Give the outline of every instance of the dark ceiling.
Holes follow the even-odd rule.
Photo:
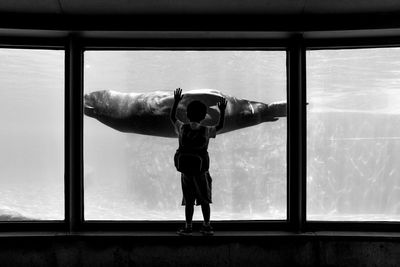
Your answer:
[[[221,30],[284,31],[288,32],[299,31],[353,30],[394,29],[400,29],[400,0],[0,0],[0,29],[31,29],[54,30],[82,31],[139,30]]]

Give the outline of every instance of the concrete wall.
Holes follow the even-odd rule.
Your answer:
[[[0,236],[0,267],[13,266],[103,266],[238,266],[380,266],[400,266],[400,237],[363,237],[296,235],[262,235],[248,236],[180,237],[171,235],[159,236],[127,235],[64,235],[56,236],[52,235],[30,236]]]

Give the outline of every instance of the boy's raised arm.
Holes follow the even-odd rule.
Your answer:
[[[218,104],[217,105],[220,111],[220,116],[219,123],[216,127],[216,130],[217,132],[222,129],[224,125],[225,115],[225,111],[227,104],[227,100],[224,98],[222,96]]]
[[[181,88],[176,88],[174,92],[174,102],[173,106],[171,110],[170,117],[172,123],[175,124],[176,120],[177,122],[176,113],[179,102],[183,99],[182,90]]]

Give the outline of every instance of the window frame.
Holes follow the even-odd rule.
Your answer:
[[[379,37],[374,35],[370,36],[364,36],[362,33],[360,37],[348,36],[347,32],[345,37],[341,37],[340,32],[338,38],[334,38],[337,33],[332,36],[325,38],[312,37],[305,40],[305,54],[307,51],[320,50],[358,49],[375,48],[373,49],[400,47],[400,37],[397,32],[392,37],[390,33],[387,33],[388,37],[384,37],[385,33],[381,37],[378,32]],[[325,221],[313,220],[311,221],[307,221],[306,231],[314,232],[331,231],[337,231],[344,232],[342,231],[363,232],[399,232],[400,226],[400,221],[396,222],[397,221]],[[307,124],[303,127],[307,128]],[[380,31],[384,32],[388,31]]]
[[[35,231],[58,232],[63,232],[67,231],[68,218],[67,199],[69,198],[68,193],[68,180],[66,176],[68,172],[66,155],[67,155],[68,144],[67,139],[69,135],[66,115],[67,106],[66,93],[67,95],[66,84],[66,74],[64,74],[64,151],[64,167],[63,171],[64,183],[64,220],[54,220],[32,221],[0,221],[0,232],[24,232]],[[52,50],[64,50],[64,66],[66,63],[67,50],[66,49],[65,40],[61,38],[42,38],[30,37],[26,38],[18,37],[2,37],[0,39],[0,49],[17,49]],[[64,69],[64,73],[65,73],[65,66]]]
[[[0,48],[56,49],[65,51],[64,148],[64,165],[65,219],[61,221],[0,221],[0,232],[52,232],[69,234],[101,231],[106,232],[149,232],[162,235],[177,228],[182,221],[83,221],[83,214],[83,83],[83,51],[88,50],[142,50],[161,50],[165,49],[182,50],[232,50],[236,49],[255,50],[287,50],[287,101],[288,105],[287,126],[287,221],[227,221],[215,222],[215,227],[231,234],[247,232],[257,233],[282,231],[296,233],[332,231],[333,232],[347,231],[362,232],[399,232],[400,222],[380,222],[306,221],[306,131],[307,124],[306,101],[306,51],[320,49],[343,49],[400,47],[400,37],[397,32],[393,34],[384,30],[364,33],[352,30],[344,32],[255,32],[249,31],[237,32],[233,31],[209,32],[196,31],[178,32],[117,32],[87,32],[83,34],[67,31],[33,32],[25,31],[0,37]]]
[[[122,51],[139,51],[143,50],[150,51],[184,51],[188,50],[195,51],[228,51],[232,50],[255,51],[287,51],[287,47],[284,42],[271,39],[267,39],[256,37],[241,39],[243,38],[196,38],[196,34],[190,33],[184,33],[179,39],[163,38],[153,38],[149,39],[143,38],[133,40],[129,39],[109,39],[105,40],[93,39],[84,40],[81,49],[82,54],[86,51]],[[182,225],[182,221],[132,221],[82,220],[82,229],[86,231],[113,231],[117,230],[122,231],[175,231]],[[227,231],[289,231],[291,226],[289,222],[289,207],[288,203],[289,189],[287,181],[287,220],[246,220],[212,221],[216,229],[223,229]],[[198,227],[199,222],[194,222],[195,227]],[[288,93],[288,84],[285,91]],[[235,43],[234,47],[231,43]]]

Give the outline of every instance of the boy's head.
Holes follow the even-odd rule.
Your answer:
[[[205,104],[204,104],[200,101],[192,101],[187,107],[187,118],[192,122],[198,122],[202,121],[205,117],[207,113],[207,108]]]

